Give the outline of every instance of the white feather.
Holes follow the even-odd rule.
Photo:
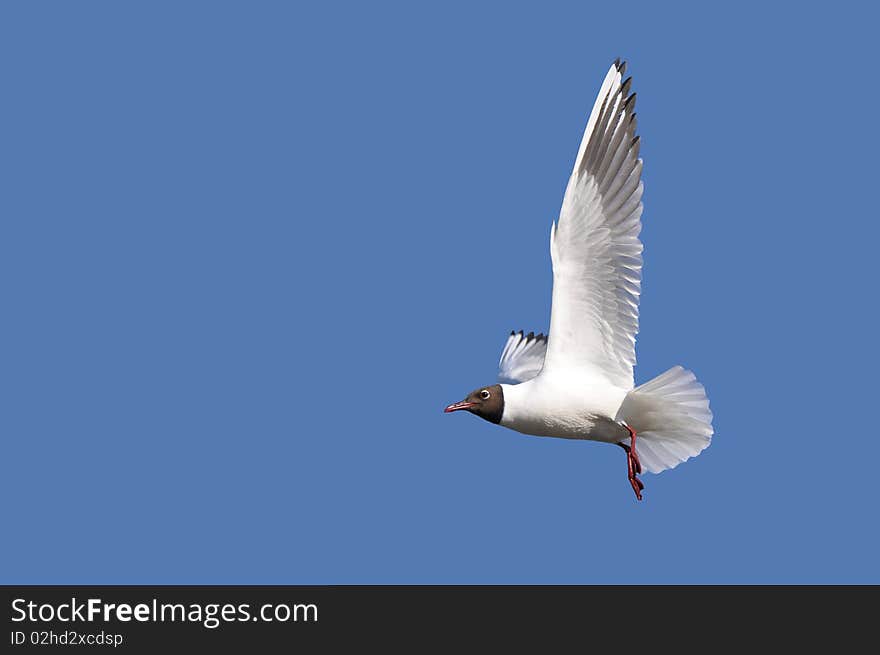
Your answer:
[[[713,417],[704,388],[697,380],[694,374],[680,366],[675,366],[657,377],[631,391],[625,398],[618,413],[617,418],[626,422],[637,434],[636,450],[646,471],[656,473],[671,468],[696,455],[710,445],[713,434],[712,421]]]
[[[566,191],[558,223],[551,232],[551,255],[554,277],[549,345],[543,370],[551,376],[563,378],[581,377],[600,378],[620,389],[632,389],[642,262],[642,244],[639,239],[642,187],[640,180],[641,166],[635,134],[635,96],[628,96],[629,81],[621,82],[624,66],[615,62],[606,78],[589,119]]]
[[[536,336],[532,333],[525,335],[521,332],[511,332],[504,348],[499,363],[498,381],[502,383],[517,384],[536,377],[540,372],[543,366],[547,345],[547,338],[541,334]]]

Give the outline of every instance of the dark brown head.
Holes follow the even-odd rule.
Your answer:
[[[491,386],[479,388],[470,393],[464,400],[450,405],[444,409],[446,413],[462,410],[466,410],[492,423],[500,423],[503,414],[504,404],[504,399],[501,385],[496,384]]]

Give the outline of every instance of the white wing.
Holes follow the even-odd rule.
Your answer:
[[[499,362],[499,368],[498,381],[502,383],[515,384],[534,378],[542,371],[547,345],[547,338],[542,334],[535,335],[531,332],[524,336],[522,331],[511,333],[506,343]]]
[[[549,345],[544,370],[549,373],[594,374],[621,388],[632,389],[642,262],[642,244],[639,239],[642,189],[638,139],[635,135],[635,94],[628,96],[632,78],[622,81],[626,64],[615,62],[607,74],[589,119],[566,191],[558,223],[551,228],[551,254],[554,277]]]

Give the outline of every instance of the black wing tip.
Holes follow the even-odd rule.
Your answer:
[[[622,75],[624,74],[627,68],[628,62],[625,60],[623,60],[619,57],[617,57],[614,62],[614,66],[617,68],[618,72]]]
[[[538,333],[530,332],[526,335],[523,330],[517,331],[512,330],[510,334],[511,337],[518,335],[520,338],[528,343],[534,341],[538,341],[547,342],[548,337],[542,333]]]

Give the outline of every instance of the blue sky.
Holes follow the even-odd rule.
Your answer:
[[[875,424],[876,308],[876,15],[858,4],[837,3],[831,8],[740,3],[723,8],[668,3],[495,5],[293,7],[293,3],[105,3],[4,4],[0,17],[3,102],[0,272],[3,306],[0,435],[2,442],[0,577],[6,583],[628,583],[880,582],[874,471],[880,451]],[[646,501],[635,503],[620,450],[599,444],[526,437],[441,408],[494,378],[499,352],[510,329],[547,330],[551,281],[547,239],[592,101],[612,59],[625,57],[635,78],[645,171],[645,263],[637,383],[679,363],[693,369],[709,390],[717,438],[700,457],[660,476],[646,475]]]

